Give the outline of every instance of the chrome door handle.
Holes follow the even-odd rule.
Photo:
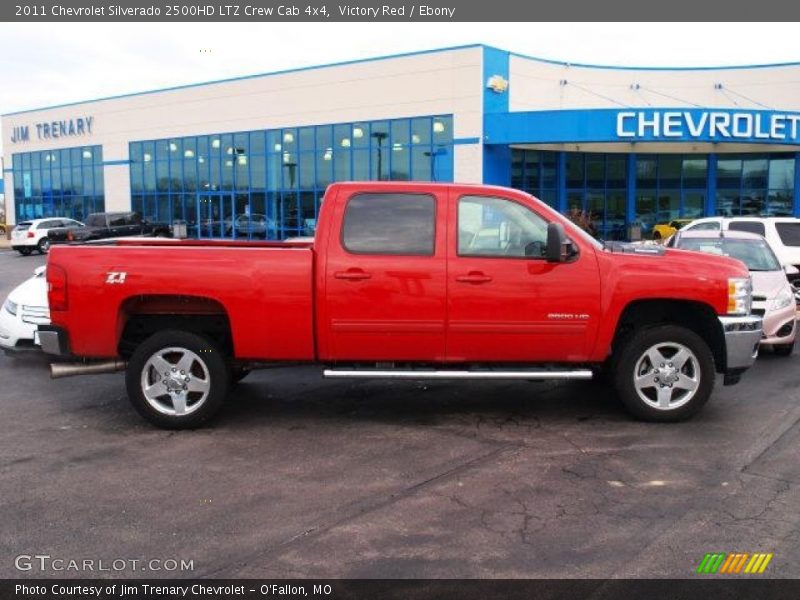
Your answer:
[[[492,277],[480,272],[470,272],[469,274],[457,276],[456,281],[464,283],[477,284],[487,283],[492,281]]]
[[[350,269],[346,271],[339,271],[334,273],[334,278],[339,279],[356,281],[361,280],[365,280],[371,278],[371,274],[370,274],[359,269]]]

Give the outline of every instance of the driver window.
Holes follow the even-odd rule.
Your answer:
[[[547,235],[547,222],[523,205],[499,198],[475,196],[464,196],[459,199],[458,210],[458,254],[462,256],[479,256],[496,257],[500,256],[542,258],[545,254]]]

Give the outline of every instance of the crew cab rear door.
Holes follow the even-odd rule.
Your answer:
[[[324,356],[335,360],[370,361],[441,361],[445,358],[446,251],[444,222],[447,209],[447,192],[445,187],[427,191],[415,186],[406,191],[399,185],[389,192],[385,186],[372,191],[344,188],[336,201],[334,223],[341,225],[339,231],[332,231],[327,243],[324,285],[325,309],[320,312],[320,327],[325,329]]]
[[[482,362],[572,362],[586,360],[597,331],[600,311],[600,283],[596,255],[588,244],[578,256],[561,263],[549,263],[544,258],[547,236],[547,218],[520,199],[482,194],[478,191],[454,188],[450,197],[448,256],[448,320],[447,353],[449,361]]]

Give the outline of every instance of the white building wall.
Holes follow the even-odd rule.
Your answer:
[[[690,107],[742,109],[768,109],[800,111],[800,65],[748,68],[683,70],[623,69],[562,65],[511,55],[509,64],[510,74],[510,111],[528,111],[562,109],[641,107]],[[716,89],[718,83],[722,88]]]
[[[454,114],[454,138],[482,138],[482,47],[471,47],[264,76],[77,104],[4,116],[2,122],[4,157],[8,169],[12,164],[11,153],[102,144],[104,161],[123,161],[128,159],[129,141],[365,120],[374,120],[436,114]],[[129,171],[126,165],[108,165],[105,169],[106,210],[127,210],[130,205]],[[84,116],[94,116],[92,135],[44,140],[37,139],[34,123],[64,120]],[[457,146],[455,154],[455,177],[458,181],[481,182],[482,175],[479,144]],[[10,141],[14,127],[30,126],[31,141],[14,144]],[[13,183],[11,173],[6,174],[8,220],[14,222]]]

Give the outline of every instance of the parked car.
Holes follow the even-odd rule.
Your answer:
[[[765,238],[782,265],[792,265],[800,269],[800,219],[788,217],[709,217],[695,220],[684,227],[682,231],[718,231],[723,230],[744,231],[759,234]],[[796,280],[799,276],[791,276],[792,281]]]
[[[268,218],[266,215],[254,213],[250,215],[242,214],[237,216],[233,226],[237,238],[249,238],[266,240],[270,231],[274,232],[276,228],[273,220]],[[230,225],[227,231],[229,237],[232,233]]]
[[[653,225],[652,236],[652,240],[664,240],[670,237],[688,223],[692,222],[692,219],[676,219],[665,223],[661,223]]]
[[[41,266],[34,271],[34,275],[15,288],[7,297],[0,311],[0,348],[8,353],[39,349],[39,340],[37,326],[50,324],[49,311],[47,301],[47,283],[45,277],[45,267]]]
[[[87,218],[85,226],[74,228],[64,228],[54,229],[49,232],[50,243],[73,242],[79,242],[119,237],[154,235],[168,236],[172,234],[168,224],[160,223],[152,223],[145,220],[136,212],[103,212],[90,214]]]
[[[25,256],[30,255],[33,251],[37,251],[41,254],[46,254],[49,250],[54,232],[67,231],[84,227],[84,223],[68,218],[46,218],[20,222],[13,230],[11,236],[11,248]],[[60,232],[54,234],[60,236]]]
[[[764,238],[760,235],[741,231],[714,232],[702,231],[683,231],[675,236],[674,248],[698,251],[735,258],[742,261],[749,269],[753,283],[753,296],[752,313],[763,317],[763,335],[761,345],[773,348],[775,353],[782,356],[789,356],[793,351],[796,337],[797,321],[795,293],[787,278],[787,269],[795,276],[798,270],[791,265],[783,267]]]
[[[53,247],[48,259],[49,302],[53,323],[39,328],[44,351],[77,359],[78,363],[52,366],[52,375],[61,376],[125,370],[128,395],[137,412],[156,425],[168,428],[197,427],[221,407],[230,385],[252,369],[282,363],[320,364],[330,378],[590,380],[595,371],[606,368],[624,405],[636,417],[657,422],[686,419],[700,410],[712,394],[717,371],[730,386],[754,363],[761,337],[761,318],[751,315],[750,273],[740,261],[725,257],[597,241],[542,202],[521,191],[492,186],[404,182],[333,183],[327,189],[314,239],[310,243],[173,241],[143,240],[118,240],[101,253],[89,246]]]

